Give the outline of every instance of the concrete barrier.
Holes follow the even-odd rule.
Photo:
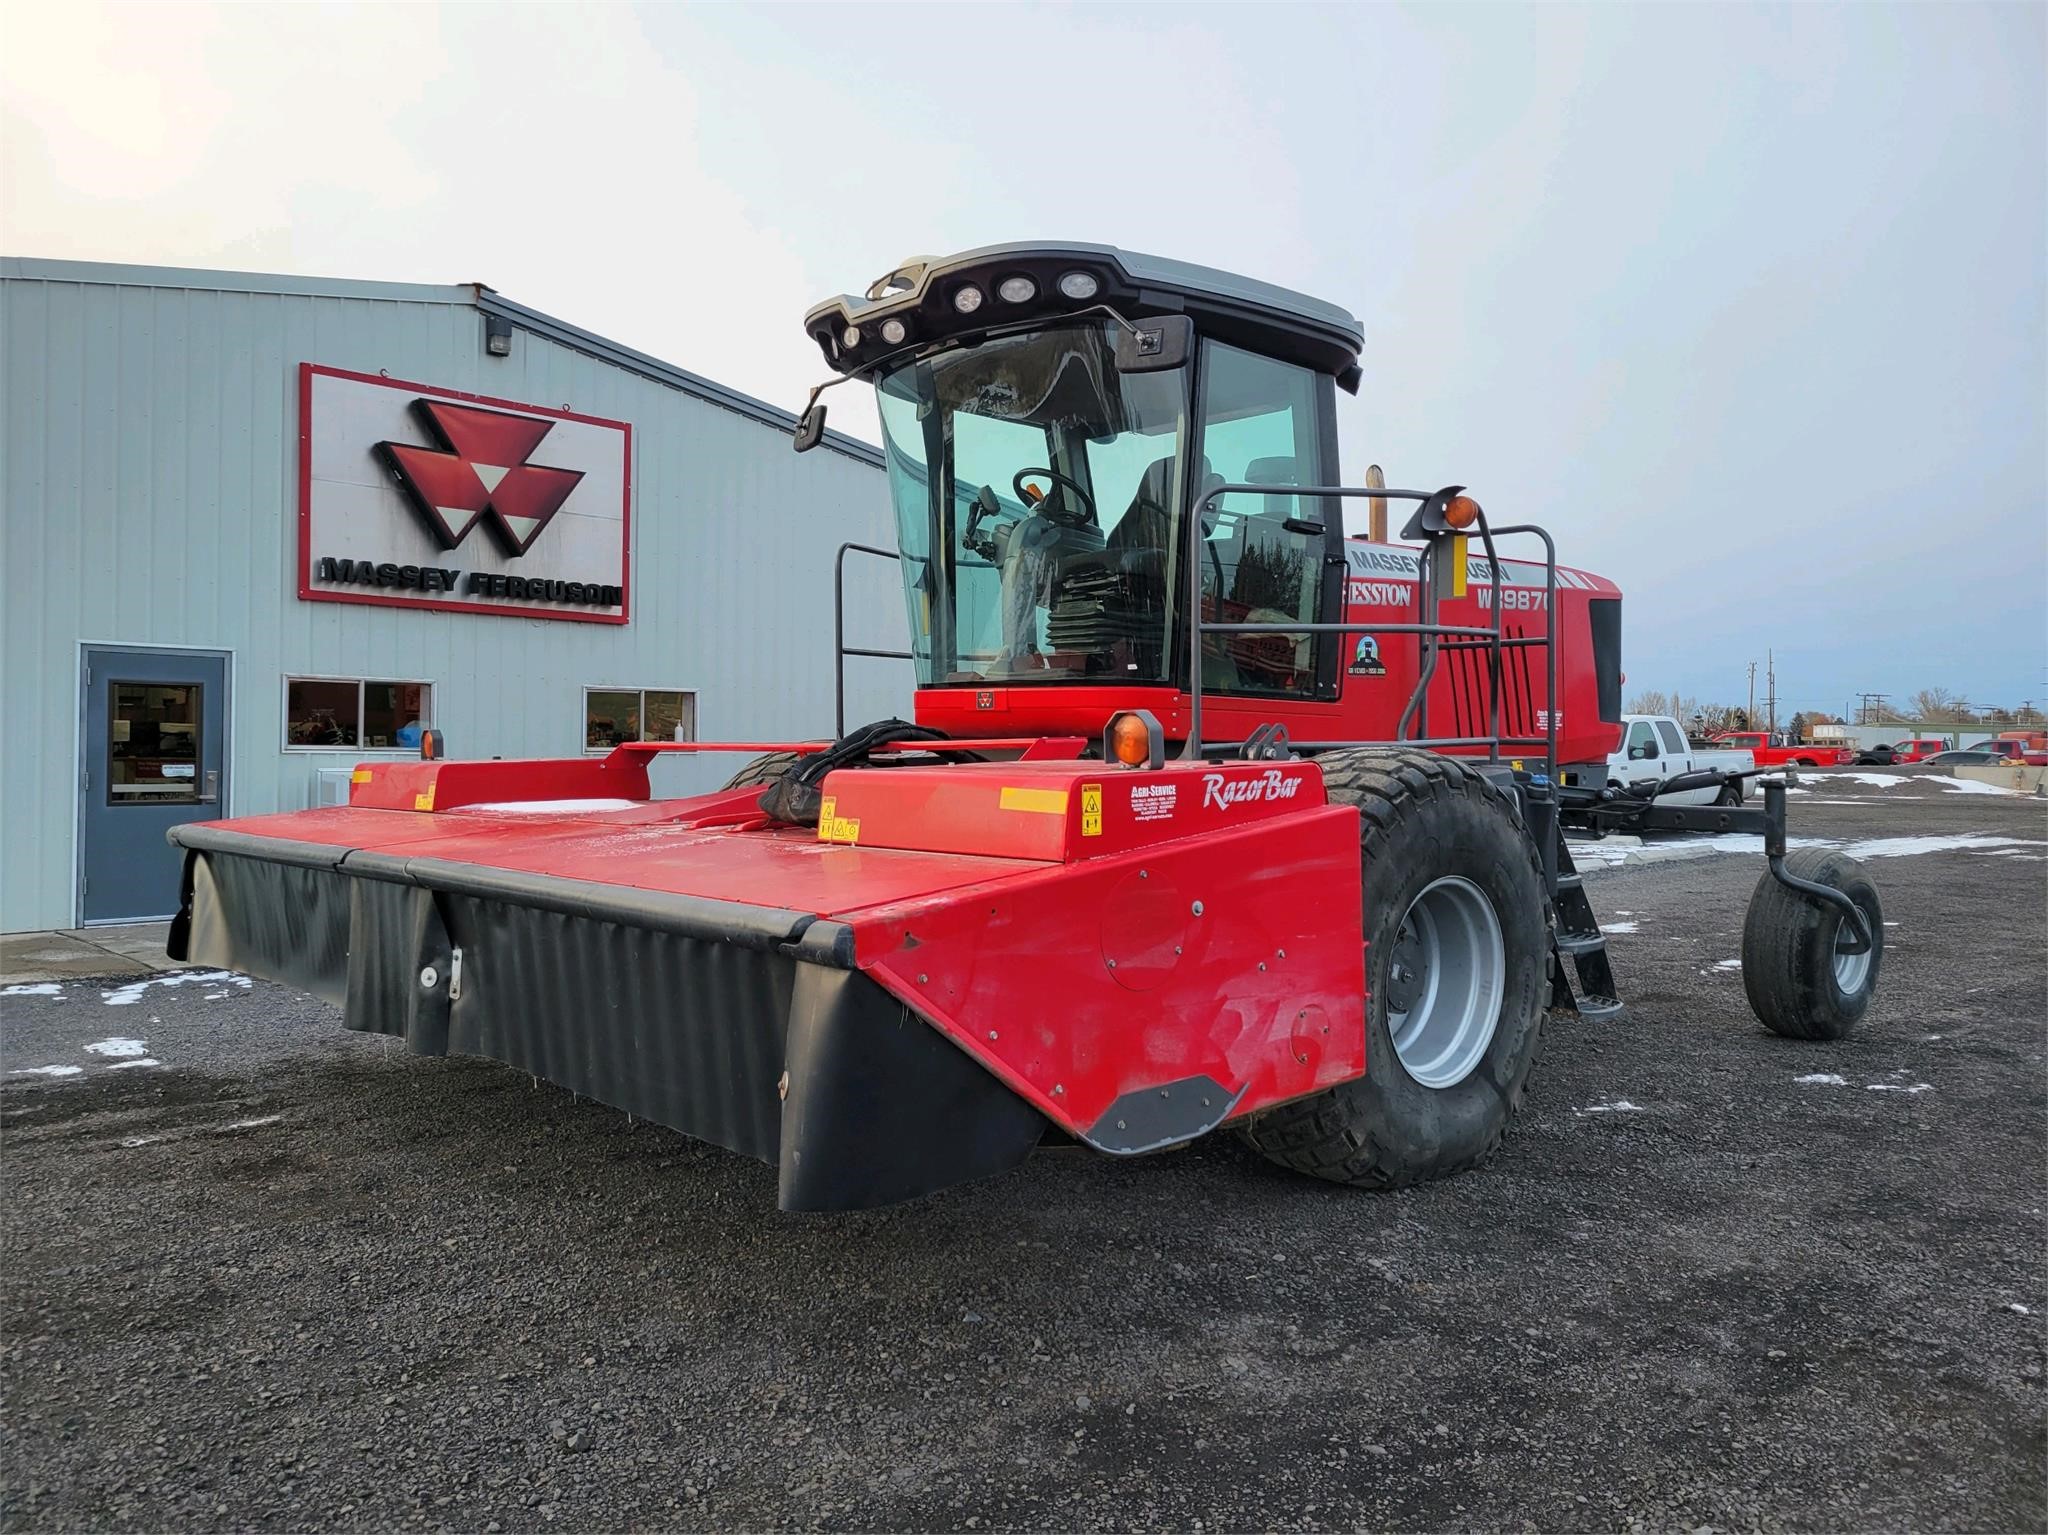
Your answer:
[[[2048,777],[2048,768],[2019,764],[2001,765],[1962,765],[1953,769],[1955,776],[2007,788],[2044,794],[2044,777]]]

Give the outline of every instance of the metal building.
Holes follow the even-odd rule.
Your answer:
[[[471,285],[423,286],[7,258],[0,262],[4,528],[0,543],[0,931],[163,917],[175,907],[177,863],[163,836],[173,822],[299,808],[343,795],[355,761],[415,754],[423,730],[440,729],[453,757],[569,756],[631,739],[787,739],[829,735],[833,726],[834,552],[847,540],[893,547],[880,452],[835,434],[814,454],[790,452],[791,414]],[[904,623],[894,567],[869,560],[847,564],[848,644],[897,647]],[[908,712],[908,667],[856,659],[847,674],[849,720]],[[663,758],[660,793],[723,781],[736,760]]]

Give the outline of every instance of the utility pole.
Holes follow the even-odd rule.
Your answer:
[[[1753,659],[1748,665],[1748,703],[1745,715],[1745,721],[1753,728],[1755,713],[1755,676],[1758,664]]]
[[[1880,692],[1865,692],[1857,695],[1860,701],[1858,713],[1858,724],[1881,723],[1883,718],[1883,706],[1888,696]]]
[[[1776,710],[1774,650],[1767,648],[1767,672],[1769,729],[1773,736],[1776,732]]]

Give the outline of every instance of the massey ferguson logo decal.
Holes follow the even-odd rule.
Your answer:
[[[420,397],[412,402],[411,411],[437,448],[387,441],[375,444],[375,451],[444,549],[457,549],[479,520],[484,520],[508,557],[518,557],[528,550],[584,476],[582,471],[529,463],[530,457],[553,428],[553,422]]]
[[[1222,809],[1241,803],[1288,800],[1296,796],[1303,780],[1300,774],[1289,775],[1276,767],[1256,776],[1231,779],[1219,771],[1204,774],[1204,806]]]

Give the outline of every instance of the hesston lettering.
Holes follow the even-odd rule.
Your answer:
[[[460,592],[469,596],[502,597],[614,608],[623,604],[623,593],[619,585],[532,578],[448,568],[322,557],[316,564],[317,578],[324,582],[427,592]]]

